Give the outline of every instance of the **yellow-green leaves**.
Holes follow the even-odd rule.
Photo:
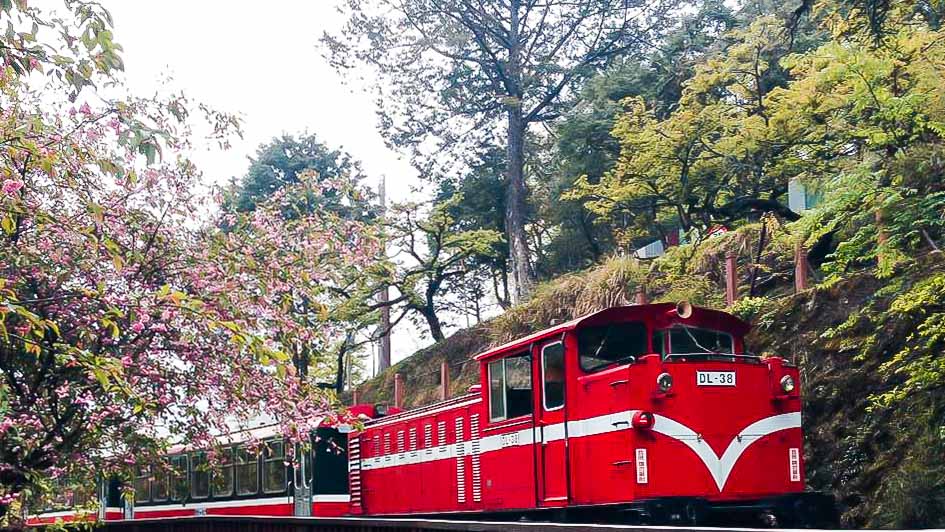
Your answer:
[[[12,216],[8,214],[0,218],[0,226],[7,235],[12,235],[15,231],[16,225]]]

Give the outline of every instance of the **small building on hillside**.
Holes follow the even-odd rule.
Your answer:
[[[800,213],[812,209],[822,200],[822,195],[796,178],[790,181],[788,185],[788,206],[793,212]],[[682,229],[670,231],[666,242],[659,238],[635,249],[634,254],[638,259],[650,259],[660,257],[666,252],[666,248],[678,245],[685,239]],[[709,232],[709,237],[724,232],[724,228],[720,227]]]

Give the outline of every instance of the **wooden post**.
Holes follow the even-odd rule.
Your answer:
[[[734,305],[737,299],[737,269],[736,261],[737,255],[730,251],[726,256],[725,268],[726,272],[726,301],[728,306]]]
[[[637,287],[635,295],[635,301],[637,305],[645,305],[648,303],[647,299],[647,295],[645,285],[642,284]]]
[[[396,373],[394,377],[394,406],[398,408],[403,408],[403,381],[402,377],[400,373]]]
[[[798,240],[795,245],[795,276],[795,290],[797,294],[807,289],[808,285],[807,258],[807,251],[802,242]]]
[[[352,393],[352,405],[356,405],[359,404],[359,393],[357,389],[354,389]]]
[[[441,364],[440,373],[440,399],[445,400],[449,398],[450,377],[449,372],[449,367],[448,362],[444,360]]]

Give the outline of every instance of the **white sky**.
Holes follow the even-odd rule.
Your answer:
[[[190,98],[220,110],[239,114],[243,118],[244,140],[237,139],[230,151],[202,151],[193,157],[209,180],[221,182],[243,175],[257,146],[283,133],[313,132],[327,145],[344,149],[361,161],[373,187],[380,175],[386,174],[389,201],[403,201],[420,182],[404,157],[386,147],[376,127],[375,102],[362,86],[348,87],[324,59],[315,45],[324,30],[335,31],[343,25],[343,17],[335,10],[336,0],[270,0],[266,2],[239,0],[163,0],[159,5],[138,0],[102,0],[115,19],[115,41],[122,45],[129,92],[142,95],[152,94],[169,74],[172,88],[184,91]],[[393,335],[393,356],[395,363],[430,342],[405,321]]]

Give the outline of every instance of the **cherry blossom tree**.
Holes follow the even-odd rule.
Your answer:
[[[318,212],[286,217],[285,213],[327,191],[347,187],[343,176],[330,183],[304,178],[249,213],[221,213],[224,224],[206,214],[218,211],[220,198],[201,187],[199,171],[187,157],[195,135],[188,125],[200,114],[210,122],[210,136],[223,144],[239,123],[230,116],[192,103],[184,97],[105,100],[94,94],[95,83],[112,77],[122,64],[111,38],[111,17],[94,2],[66,1],[66,19],[47,16],[22,1],[0,4],[0,14],[29,29],[0,38],[0,235],[0,519],[24,494],[41,495],[53,480],[89,472],[126,472],[134,463],[152,459],[172,441],[210,447],[215,435],[263,415],[277,421],[289,441],[302,441],[333,405],[291,362],[293,351],[333,339],[333,320],[343,308],[332,300],[330,288],[347,272],[370,266],[380,249],[371,226]],[[304,320],[298,319],[298,306],[305,306]],[[48,34],[59,40],[40,42]]]

